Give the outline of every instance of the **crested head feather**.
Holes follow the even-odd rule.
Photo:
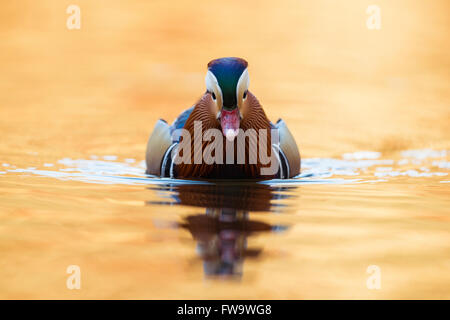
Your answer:
[[[245,60],[241,58],[231,57],[227,57],[214,60],[208,63],[208,71],[213,74],[221,90],[223,101],[223,105],[226,107],[232,107],[237,105],[236,89],[240,78],[243,73],[247,68],[248,64]]]

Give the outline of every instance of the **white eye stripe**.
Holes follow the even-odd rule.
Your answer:
[[[211,71],[207,71],[207,73],[205,79],[206,87],[209,92],[214,93],[217,95],[217,92],[220,96],[222,102],[222,92],[220,86],[218,85],[218,81],[217,79]]]
[[[241,97],[239,96],[243,96],[246,91],[248,90],[249,84],[249,76],[248,69],[246,68],[241,75],[238,81],[238,82],[236,90],[236,95],[237,101],[239,101]]]

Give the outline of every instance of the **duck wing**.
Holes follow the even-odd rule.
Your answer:
[[[278,129],[279,139],[279,145],[281,160],[283,164],[284,170],[282,171],[286,172],[286,176],[283,178],[291,178],[296,176],[300,174],[301,166],[301,159],[299,151],[295,140],[292,134],[283,120],[279,119],[275,124],[271,123],[271,127]]]
[[[166,152],[172,144],[172,142],[169,124],[163,119],[159,119],[156,124],[149,138],[147,143],[146,156],[146,166],[147,168],[146,173],[152,175],[161,176],[161,168],[162,162],[165,157]]]
[[[175,130],[183,128],[186,121],[195,107],[191,107],[180,114],[170,126],[165,120],[161,119],[158,120],[147,142],[146,157],[146,166],[147,168],[146,173],[151,175],[160,176],[167,176],[168,174],[166,169],[170,166],[171,159],[169,159],[171,149],[178,142],[180,134],[176,134]]]

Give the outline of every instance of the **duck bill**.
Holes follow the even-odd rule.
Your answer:
[[[230,141],[233,141],[236,136],[237,136],[239,132],[240,122],[240,115],[239,110],[237,107],[234,109],[229,111],[224,109],[221,110],[221,126],[223,135]]]

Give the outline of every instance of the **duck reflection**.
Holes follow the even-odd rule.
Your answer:
[[[188,215],[178,226],[189,231],[197,244],[197,252],[203,261],[204,274],[209,277],[232,277],[241,278],[243,271],[243,260],[259,257],[262,253],[262,248],[248,248],[247,239],[255,234],[274,231],[284,231],[286,227],[249,219],[249,213],[253,211],[264,212],[280,211],[284,208],[281,204],[273,203],[273,200],[290,197],[284,192],[287,188],[273,188],[267,185],[252,183],[223,183],[202,185],[168,185],[157,189],[173,201],[163,202],[150,202],[154,204],[179,205],[205,208],[205,214]]]

